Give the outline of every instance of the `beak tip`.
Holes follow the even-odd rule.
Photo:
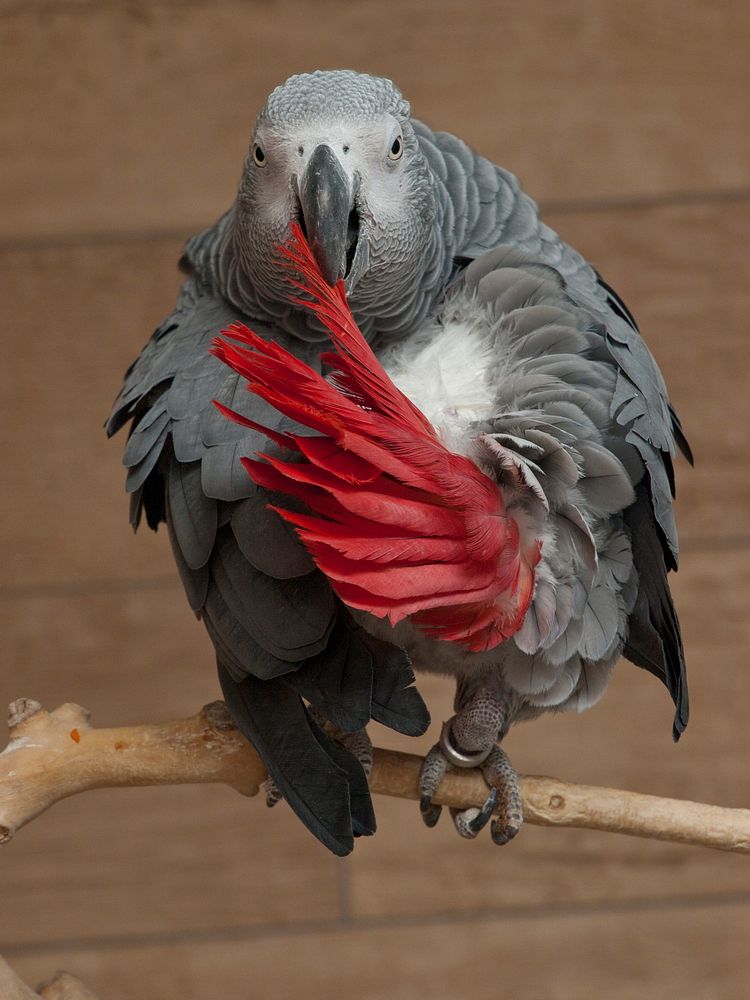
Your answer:
[[[341,266],[335,269],[328,253],[324,248],[320,247],[316,241],[310,248],[319,270],[326,283],[333,287],[335,286],[340,277],[342,277]]]

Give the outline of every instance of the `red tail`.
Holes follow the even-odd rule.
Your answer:
[[[348,306],[342,281],[332,288],[323,279],[298,226],[293,224],[291,243],[280,248],[284,266],[304,278],[291,282],[313,299],[293,301],[312,310],[330,332],[334,350],[322,356],[333,371],[327,380],[275,343],[264,340],[242,325],[233,325],[214,341],[212,352],[248,381],[248,388],[287,416],[316,432],[315,436],[276,433],[216,404],[228,417],[260,431],[297,457],[291,462],[267,454],[241,460],[256,484],[303,500],[310,515],[273,508],[293,526],[343,602],[396,623],[409,615],[427,633],[477,651],[494,647],[519,629],[531,599],[539,548],[521,552],[517,524],[505,511],[500,488],[469,459],[448,451],[427,419],[393,384],[361,334]]]

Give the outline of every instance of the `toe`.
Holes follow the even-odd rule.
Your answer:
[[[435,744],[428,753],[423,763],[420,775],[420,810],[423,820],[428,827],[434,827],[440,817],[442,809],[441,805],[433,804],[432,800],[448,768],[448,764],[439,746]]]
[[[495,808],[497,799],[497,790],[493,788],[490,793],[482,808],[474,807],[464,810],[452,809],[451,813],[457,832],[466,839],[474,839],[489,821]]]
[[[436,825],[440,817],[442,810],[442,806],[438,804],[433,804],[429,796],[422,796],[420,800],[420,811],[423,821],[427,827],[431,828]]]
[[[521,828],[521,824],[513,824],[497,819],[492,821],[490,831],[492,840],[494,844],[501,846],[506,844],[512,840],[517,834]]]
[[[495,746],[483,769],[485,780],[498,791],[497,811],[498,815],[491,825],[491,836],[494,843],[500,845],[506,844],[516,836],[523,824],[523,814],[521,794],[517,776],[508,757],[501,748]]]
[[[267,807],[274,807],[283,797],[278,787],[273,779],[269,777],[264,783],[265,799]]]
[[[486,826],[495,810],[498,794],[496,788],[492,788],[489,795],[482,808],[474,818],[468,823],[475,836]]]

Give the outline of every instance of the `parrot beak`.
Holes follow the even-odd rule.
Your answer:
[[[302,213],[300,221],[313,255],[326,281],[332,286],[341,278],[347,277],[356,253],[359,234],[359,216],[355,205],[357,178],[352,186],[341,163],[328,145],[322,144],[317,146],[309,160],[299,186],[299,197]]]

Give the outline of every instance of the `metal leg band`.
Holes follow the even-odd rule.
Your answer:
[[[450,742],[450,730],[454,717],[443,724],[439,742],[440,747],[448,761],[454,766],[467,769],[479,766],[487,759],[492,750],[494,744],[490,745],[486,750],[482,750],[471,753],[464,753],[460,751]]]

